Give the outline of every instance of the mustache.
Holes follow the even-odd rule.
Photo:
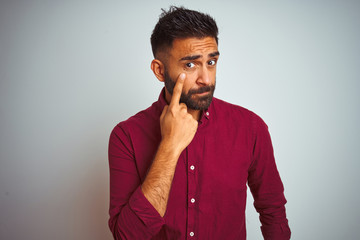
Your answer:
[[[190,89],[188,92],[189,95],[194,94],[201,94],[201,93],[213,91],[215,88],[215,86],[213,85],[207,85],[209,86],[205,86],[195,89]]]

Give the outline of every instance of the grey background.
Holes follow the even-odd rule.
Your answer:
[[[0,203],[0,239],[112,239],[107,227],[109,194],[108,181],[107,145],[110,132],[116,124],[148,106],[156,100],[162,87],[150,71],[151,51],[149,38],[162,7],[166,8],[173,3],[209,13],[217,20],[220,31],[219,47],[221,56],[218,67],[216,97],[249,108],[258,114],[267,122],[272,136],[278,167],[285,186],[285,193],[288,200],[287,212],[294,239],[357,239],[360,234],[359,184],[360,110],[359,84],[360,40],[360,1],[171,1],[6,1],[0,1]],[[252,206],[252,199],[249,195],[247,213],[248,239],[261,239],[258,217]]]

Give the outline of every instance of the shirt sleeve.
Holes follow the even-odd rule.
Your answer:
[[[109,215],[110,213],[109,226],[115,239],[149,239],[158,233],[164,224],[164,220],[143,194],[140,186],[141,182],[137,169],[135,159],[133,148],[130,138],[126,131],[126,126],[122,123],[115,127],[110,136],[109,145],[109,157],[110,179],[110,204]]]
[[[261,228],[262,233],[265,240],[286,240],[290,239],[291,233],[286,216],[285,206],[286,202],[283,185],[278,172],[275,162],[271,140],[266,124],[258,117],[254,121],[254,143],[252,156],[253,158],[248,177],[248,184],[254,198],[254,204],[256,211],[260,214]]]

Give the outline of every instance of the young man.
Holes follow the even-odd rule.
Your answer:
[[[152,49],[155,58],[150,65],[157,79],[166,84],[158,100],[149,108],[118,124],[111,133],[109,147],[110,181],[110,216],[109,225],[115,239],[246,239],[245,214],[247,183],[255,199],[254,206],[260,215],[261,227],[264,239],[284,240],[291,238],[284,206],[286,202],[283,192],[283,186],[276,167],[270,137],[265,123],[255,114],[241,107],[213,98],[216,76],[216,65],[219,57],[218,44],[218,31],[215,21],[208,15],[182,8],[171,7],[169,11],[162,14],[151,36]]]

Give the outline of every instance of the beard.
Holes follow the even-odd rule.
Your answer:
[[[211,85],[200,87],[196,89],[191,89],[186,93],[182,92],[180,99],[180,103],[185,103],[186,105],[189,109],[198,110],[206,110],[210,106],[213,96],[215,89],[215,84]],[[173,90],[175,86],[176,82],[170,77],[166,69],[165,70],[164,74],[165,82],[165,86],[168,91],[172,96],[173,94]],[[194,94],[203,93],[208,91],[208,94],[203,96],[198,97]]]

